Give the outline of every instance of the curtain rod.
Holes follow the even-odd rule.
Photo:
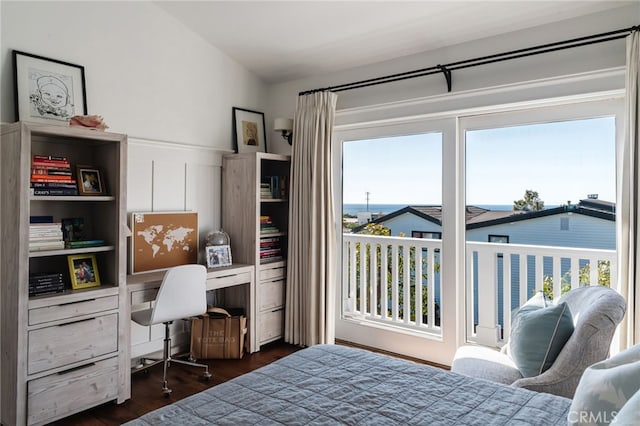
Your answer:
[[[454,62],[442,65],[438,64],[430,67],[364,80],[333,86],[299,92],[299,96],[310,94],[323,91],[337,92],[361,88],[430,75],[442,73],[446,80],[448,92],[451,92],[452,80],[451,72],[456,70],[514,59],[583,46],[610,41],[626,37],[629,33],[640,30],[640,25],[632,27],[563,41],[540,45],[481,57]]]

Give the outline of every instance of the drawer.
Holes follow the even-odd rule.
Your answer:
[[[259,281],[269,280],[270,279],[285,278],[286,268],[282,265],[281,267],[269,268],[260,267],[259,277]]]
[[[284,320],[284,309],[280,309],[271,312],[267,312],[259,314],[259,342],[262,343],[282,337]]]
[[[74,302],[55,305],[37,308],[29,309],[28,314],[29,325],[34,325],[52,321],[61,320],[89,314],[101,312],[118,308],[118,295],[109,296]]]
[[[118,398],[118,358],[114,357],[101,361],[29,381],[27,385],[28,398],[27,415],[29,424],[38,423],[66,416],[70,414]]]
[[[155,300],[159,289],[159,288],[154,288],[135,291],[131,291],[131,305],[135,305],[149,302]]]
[[[284,280],[279,280],[277,281],[260,283],[258,286],[259,290],[258,299],[258,310],[260,311],[273,309],[284,305]]]
[[[28,336],[28,375],[86,360],[102,355],[118,351],[118,317],[116,313],[83,320],[29,331]]]
[[[206,285],[207,290],[217,289],[251,282],[251,272],[245,272],[241,273],[223,276],[211,278],[207,278]]]

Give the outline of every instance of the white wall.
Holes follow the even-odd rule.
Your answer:
[[[4,122],[15,121],[14,113],[12,49],[81,65],[85,67],[88,113],[102,115],[112,131],[128,134],[130,141],[128,168],[127,211],[196,210],[199,214],[200,236],[220,226],[220,189],[222,152],[233,149],[231,111],[234,106],[263,111],[266,107],[266,85],[253,74],[193,33],[159,7],[150,2],[24,2],[2,1],[0,5],[2,30],[1,39],[0,119]]]
[[[253,74],[193,33],[153,3],[139,1],[87,2],[20,2],[2,0],[1,4],[1,87],[0,121],[14,122],[13,77],[11,49],[18,50],[85,66],[88,113],[102,115],[112,131],[125,133],[137,137],[232,149],[231,107],[235,106],[262,111],[266,109],[267,86]]]

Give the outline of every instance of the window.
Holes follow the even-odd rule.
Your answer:
[[[414,238],[435,239],[440,239],[442,238],[442,234],[441,232],[419,231],[412,231],[410,235]]]
[[[569,231],[569,218],[567,217],[562,217],[564,218],[560,218],[560,230],[565,231]]]
[[[495,243],[509,243],[509,236],[505,235],[494,235],[490,234],[488,237],[488,242]]]

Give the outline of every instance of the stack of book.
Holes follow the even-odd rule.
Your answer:
[[[272,216],[265,215],[261,215],[260,218],[260,230],[261,234],[277,233],[279,230],[273,223],[271,217]]]
[[[282,251],[280,238],[278,235],[273,237],[264,237],[260,239],[260,263],[266,263],[279,260],[282,260]]]
[[[288,191],[288,176],[264,176],[261,181],[261,198],[282,199],[286,199]]]
[[[261,199],[271,199],[273,198],[269,183],[263,182],[260,186],[260,195]]]
[[[62,249],[66,246],[63,240],[63,234],[60,221],[56,223],[30,223],[29,228],[29,250],[34,251],[51,250]]]
[[[32,156],[31,185],[33,189],[33,195],[50,196],[48,195],[67,196],[78,195],[78,190],[76,185],[76,181],[73,177],[68,159],[62,156],[34,155]]]
[[[45,294],[62,292],[64,288],[63,276],[62,273],[45,273],[41,274],[33,274],[29,276],[29,296],[37,296]]]

